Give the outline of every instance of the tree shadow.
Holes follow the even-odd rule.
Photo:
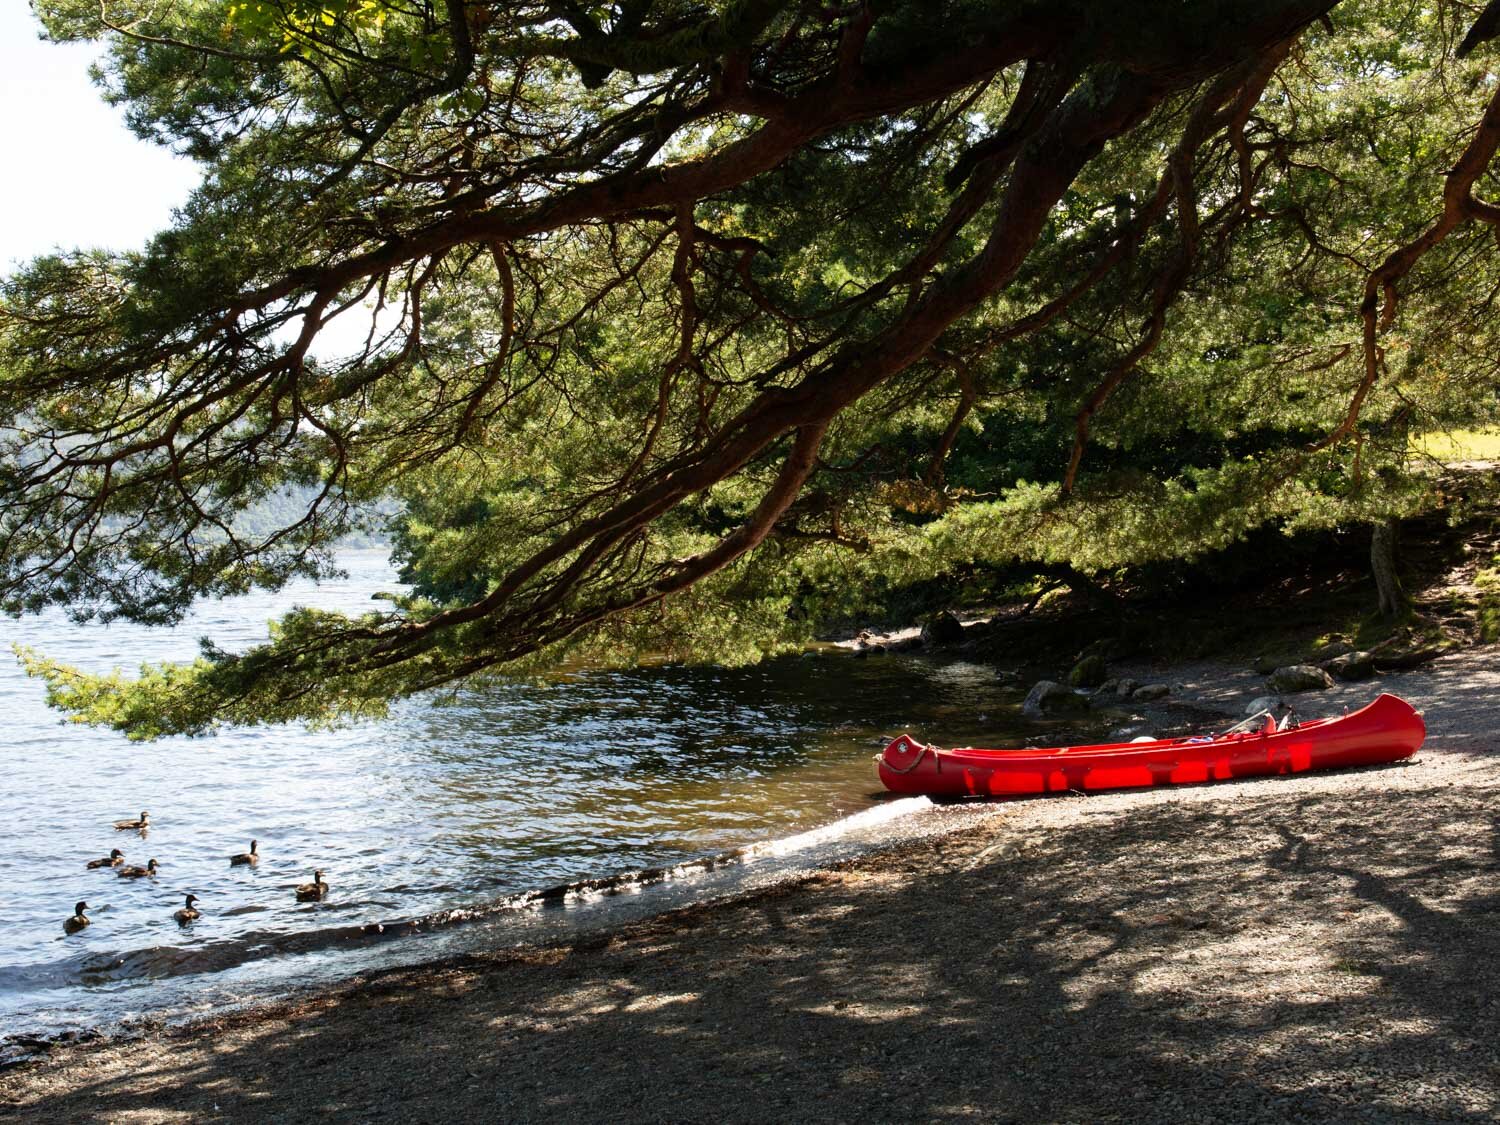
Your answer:
[[[441,968],[392,973],[273,1018],[169,1035],[161,1041],[83,1049],[0,1081],[7,1113],[47,1121],[145,1119],[174,1114],[235,1119],[360,1118],[610,1121],[921,1120],[1279,1120],[1494,1121],[1500,1064],[1499,826],[1491,789],[1432,787],[1148,804],[996,845],[993,833],[961,835],[822,878],[815,892],[795,887],[733,904],[698,908],[573,947],[470,959]]]

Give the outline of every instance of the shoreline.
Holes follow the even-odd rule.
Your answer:
[[[175,1026],[58,1047],[47,1058],[0,1071],[0,1118],[142,1121],[473,1116],[519,1120],[885,1120],[940,1119],[1166,1120],[1187,1114],[1253,1120],[1356,1116],[1370,1109],[1382,1120],[1485,1120],[1500,1112],[1500,953],[1496,797],[1500,795],[1500,678],[1492,645],[1434,660],[1427,668],[1295,697],[1317,713],[1391,689],[1427,712],[1428,742],[1409,766],[1009,802],[974,827],[895,846],[749,895],[695,905],[562,944],[492,952],[364,974],[328,990]],[[1263,681],[1252,673],[1206,663],[1165,669],[1177,701],[1237,711]]]
[[[201,996],[189,1006],[158,1003],[141,1014],[106,1016],[90,1024],[14,1031],[0,1026],[0,1073],[35,1060],[39,1053],[76,1044],[139,1039],[144,1032],[171,1032],[252,1012],[271,1011],[382,979],[387,975],[453,967],[476,957],[530,956],[539,950],[585,946],[607,935],[678,914],[765,894],[806,881],[825,870],[962,831],[995,814],[997,806],[967,802],[950,804],[886,793],[888,799],[820,825],[659,866],[630,869],[517,891],[479,905],[441,911],[420,917],[350,925],[336,932],[342,954],[365,950],[372,955],[345,965],[342,973],[294,984],[291,977],[245,994],[217,983],[224,970],[193,970],[186,977],[203,979]],[[441,941],[439,949],[402,944],[411,938]],[[305,943],[293,956],[307,953]]]

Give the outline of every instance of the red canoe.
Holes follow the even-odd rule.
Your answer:
[[[1342,716],[1306,722],[1292,729],[1277,731],[1268,719],[1263,729],[1220,736],[1040,749],[942,749],[917,742],[908,735],[898,737],[877,757],[880,779],[892,792],[938,796],[1019,795],[1191,783],[1387,763],[1412,756],[1424,741],[1426,724],[1406,701],[1384,692],[1362,710]]]

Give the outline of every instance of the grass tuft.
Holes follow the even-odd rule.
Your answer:
[[[1500,556],[1496,556],[1493,566],[1478,569],[1474,581],[1480,592],[1476,614],[1478,633],[1481,642],[1490,643],[1500,639]]]

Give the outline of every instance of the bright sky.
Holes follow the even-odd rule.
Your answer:
[[[170,222],[173,207],[182,203],[198,180],[195,164],[136,137],[125,125],[120,112],[104,103],[87,75],[96,48],[88,45],[54,45],[38,40],[36,23],[25,0],[0,0],[0,152],[5,173],[0,176],[0,273],[8,272],[16,263],[60,247],[134,248]]]
[[[98,47],[82,44],[58,45],[42,41],[26,0],[0,0],[0,276],[35,256],[60,248],[136,249],[171,222],[173,208],[183,203],[200,179],[196,164],[134,135],[124,123],[122,112],[104,102],[87,74]],[[369,323],[356,309],[326,326],[313,353],[327,357],[359,349]]]

